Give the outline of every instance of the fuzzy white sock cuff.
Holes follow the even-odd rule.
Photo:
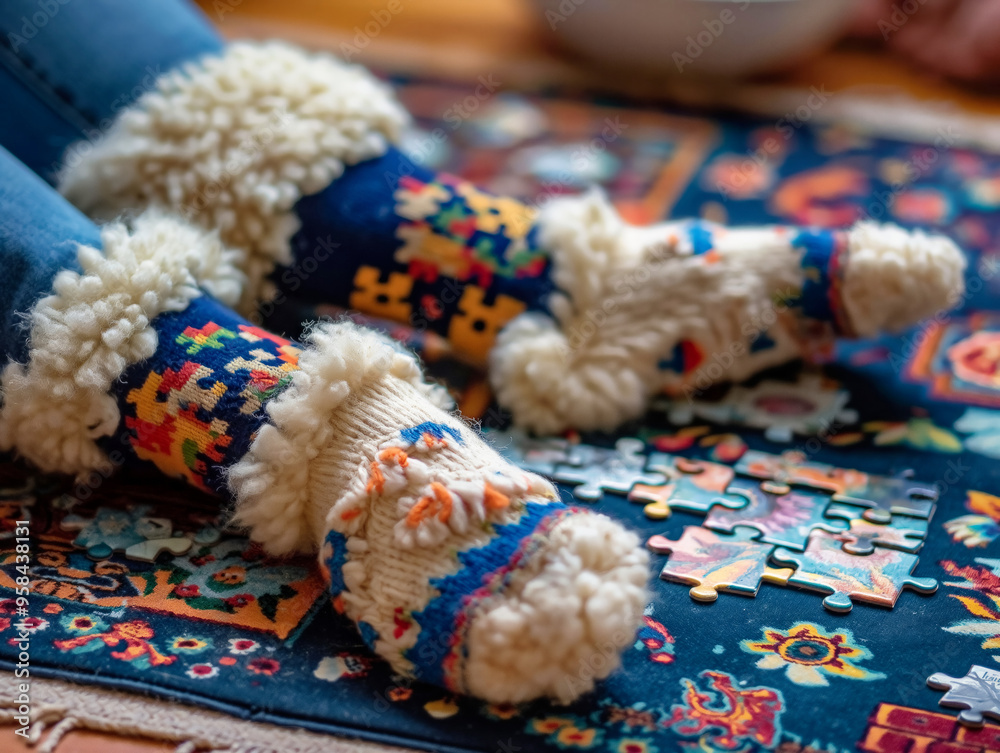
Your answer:
[[[425,382],[415,358],[379,333],[346,323],[319,325],[309,333],[290,385],[265,407],[271,422],[262,426],[247,455],[229,469],[229,485],[236,499],[235,521],[249,528],[253,539],[261,541],[272,554],[315,551],[326,530],[323,524],[329,509],[346,490],[348,481],[356,475],[365,456],[359,442],[375,443],[387,434],[386,415],[405,422],[411,413],[419,416],[451,405],[445,389]]]
[[[299,227],[292,209],[299,198],[322,190],[342,173],[345,166],[382,155],[409,119],[388,88],[362,67],[347,64],[327,54],[305,52],[285,43],[232,43],[220,57],[207,57],[160,77],[155,88],[119,116],[110,132],[100,142],[75,144],[66,153],[59,188],[68,199],[89,214],[103,220],[152,205],[167,207],[204,227],[217,230],[225,244],[248,252],[244,269],[250,281],[241,307],[245,314],[264,292],[264,279],[276,264],[291,263],[289,240]]]
[[[65,270],[56,275],[52,294],[39,301],[30,312],[29,356],[26,364],[8,363],[0,376],[4,404],[0,412],[0,449],[14,449],[44,471],[79,474],[108,466],[108,460],[94,440],[111,434],[119,427],[119,409],[110,389],[126,368],[153,355],[158,342],[150,321],[162,312],[183,310],[204,289],[224,303],[232,304],[241,296],[244,279],[234,264],[239,255],[223,247],[216,234],[205,233],[177,220],[151,212],[137,218],[130,228],[118,222],[101,229],[103,251],[82,245],[77,253],[82,273]]]

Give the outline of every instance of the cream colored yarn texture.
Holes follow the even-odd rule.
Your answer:
[[[276,265],[292,263],[289,241],[299,227],[292,208],[299,198],[322,190],[341,174],[346,166],[382,155],[409,119],[388,88],[361,66],[349,65],[329,55],[303,51],[288,44],[239,42],[228,45],[220,56],[204,58],[162,76],[151,91],[122,113],[100,143],[81,143],[68,149],[58,184],[62,193],[83,211],[100,220],[152,206],[164,207],[210,230],[217,230],[224,243],[247,253],[244,269],[250,281],[240,310],[246,314],[265,292],[264,279]]]
[[[567,511],[548,482],[508,464],[467,425],[437,407],[412,358],[375,333],[350,324],[322,325],[311,333],[290,386],[266,407],[271,422],[261,429],[248,454],[229,471],[230,486],[236,497],[236,518],[273,553],[322,549],[321,559],[346,613],[362,627],[362,637],[398,671],[494,701],[518,701],[545,696],[570,701],[617,667],[619,651],[632,643],[646,602],[647,555],[635,535],[602,515]],[[447,672],[435,648],[445,646],[459,624],[466,626],[454,635],[460,658]],[[601,656],[600,671],[592,671],[594,654]]]
[[[116,431],[120,416],[111,386],[129,366],[150,357],[157,348],[157,337],[149,322],[162,312],[183,310],[204,289],[222,302],[233,303],[240,298],[244,279],[238,268],[239,255],[223,247],[217,236],[153,211],[138,217],[130,228],[119,222],[101,229],[103,251],[81,246],[77,255],[82,273],[64,270],[55,277],[53,294],[39,301],[30,312],[29,354],[26,364],[8,363],[0,376],[4,403],[0,413],[0,449],[13,449],[44,471],[79,474],[107,466],[108,459],[95,441]]]
[[[248,453],[229,469],[229,484],[236,501],[236,521],[250,529],[251,537],[264,543],[270,554],[317,551],[325,532],[326,513],[353,478],[366,455],[365,450],[411,416],[444,415],[439,408],[451,405],[444,389],[425,382],[413,354],[394,346],[386,337],[349,323],[319,325],[305,338],[306,349],[299,358],[299,368],[286,390],[265,405],[269,420],[260,430]]]
[[[625,223],[599,192],[554,201],[542,211],[540,243],[553,254],[553,277],[560,291],[550,298],[551,316],[525,312],[506,326],[490,356],[490,377],[499,402],[512,411],[517,424],[547,435],[570,428],[609,430],[642,413],[650,397],[665,384],[658,364],[680,341],[693,341],[710,354],[724,353],[767,330],[774,317],[775,299],[792,298],[804,288],[803,250],[791,244],[792,227],[726,228],[703,223],[713,234],[710,254],[694,254],[683,221],[638,228]],[[903,328],[955,304],[963,289],[964,256],[950,239],[862,222],[848,232],[840,294],[851,330],[862,336]],[[752,363],[740,357],[726,377],[739,379],[750,375]],[[781,353],[793,358],[799,350],[784,342]]]

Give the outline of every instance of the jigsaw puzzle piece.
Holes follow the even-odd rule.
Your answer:
[[[731,466],[705,461],[676,457],[658,452],[650,453],[647,469],[665,474],[670,482],[656,486],[637,484],[628,494],[630,501],[647,503],[643,513],[653,519],[666,519],[674,509],[699,514],[706,514],[713,505],[736,509],[743,507],[747,504],[747,498],[727,493],[726,489],[734,478],[734,471]]]
[[[938,494],[933,485],[914,480],[907,473],[893,477],[877,476],[855,470],[838,468],[830,465],[808,462],[803,453],[791,451],[779,456],[756,451],[747,451],[736,465],[736,471],[741,474],[783,483],[807,486],[830,492],[835,500],[868,508],[862,517],[873,523],[889,523],[892,513],[930,519]]]
[[[714,504],[735,510],[747,505],[747,499],[736,494],[729,494],[727,490],[734,479],[735,473],[732,466],[706,461],[675,458],[673,475],[676,487],[670,504],[672,508],[695,513],[707,513]]]
[[[499,453],[512,464],[531,472],[550,477],[554,472],[557,464],[570,462],[570,444],[567,440],[559,438],[532,438],[522,431],[514,429],[507,433],[495,431],[487,433]]]
[[[759,481],[737,478],[728,486],[727,493],[745,497],[749,502],[743,507],[735,510],[713,505],[703,525],[708,528],[731,533],[739,527],[746,527],[757,531],[759,542],[782,546],[804,552],[812,530],[823,530],[835,533],[846,531],[847,527],[842,522],[825,519],[824,514],[829,497],[815,490],[794,489],[786,484],[770,481]]]
[[[755,596],[762,581],[785,585],[792,574],[792,569],[777,569],[767,566],[767,560],[774,547],[753,540],[750,533],[744,529],[731,536],[722,535],[698,526],[687,526],[678,542],[659,535],[649,538],[647,545],[653,552],[670,555],[660,574],[660,578],[693,586],[688,593],[693,599],[705,602],[715,601],[720,591]]]
[[[93,519],[82,528],[73,543],[79,548],[86,549],[90,557],[109,557],[111,552],[118,550],[123,551],[130,546],[143,542],[146,538],[138,532],[136,527],[138,522],[149,510],[145,505],[127,510],[101,507],[97,510]],[[71,519],[71,525],[77,525],[79,520]]]
[[[677,485],[670,483],[656,486],[643,484],[635,484],[628,494],[628,500],[644,504],[643,512],[649,518],[655,520],[662,520],[668,518],[672,512],[670,502]]]
[[[862,488],[867,483],[868,477],[864,472],[843,469],[830,465],[808,461],[804,452],[788,451],[779,455],[749,449],[736,464],[735,469],[739,474],[776,482],[810,487],[832,493],[846,493],[853,489]]]
[[[868,508],[863,514],[863,518],[874,523],[890,523],[893,514],[897,514],[926,519],[930,519],[934,511],[938,493],[933,484],[928,484],[913,480],[906,473],[895,477],[868,476],[867,482],[862,488],[855,488],[834,494],[834,500]]]
[[[812,533],[804,553],[782,548],[775,549],[771,557],[778,563],[796,567],[796,571],[788,580],[789,584],[828,594],[823,602],[824,607],[833,612],[850,612],[855,601],[892,608],[903,589],[908,588],[924,594],[934,593],[938,586],[937,580],[927,578],[915,578],[911,574],[918,562],[917,556],[892,549],[878,548],[870,555],[861,557],[843,551],[841,538],[822,531]]]
[[[599,500],[605,491],[625,495],[637,484],[652,486],[665,484],[668,478],[662,473],[645,470],[647,460],[643,451],[644,445],[639,439],[623,438],[617,442],[614,450],[590,447],[594,452],[578,452],[583,446],[577,446],[571,454],[571,459],[582,464],[578,465],[558,465],[552,477],[557,481],[574,485],[573,494],[578,498],[590,501]]]
[[[132,545],[125,550],[125,555],[132,559],[145,562],[153,563],[162,552],[166,551],[176,556],[185,554],[192,548],[193,542],[189,537],[183,536],[148,540]]]
[[[172,531],[172,524],[169,519],[149,517],[150,506],[136,506],[126,509],[122,509],[102,507],[97,510],[93,519],[89,521],[77,515],[71,514],[66,516],[59,525],[64,530],[79,530],[74,545],[87,551],[88,558],[96,560],[106,559],[116,551],[127,553],[128,549],[149,540],[170,538]]]
[[[849,529],[838,536],[843,543],[842,547],[845,552],[856,555],[868,555],[873,553],[875,545],[915,553],[920,550],[928,533],[929,521],[925,519],[897,514],[893,514],[890,523],[873,523],[863,517],[862,509],[856,506],[839,503],[831,503],[825,512],[828,517],[841,519],[848,522]]]
[[[939,701],[940,705],[947,707],[965,709],[959,713],[959,721],[967,726],[978,727],[984,725],[984,715],[1000,720],[1000,672],[974,664],[964,677],[956,678],[940,673],[932,674],[927,680],[928,686],[934,689],[948,691]]]
[[[675,494],[671,504],[676,509],[705,514],[714,505],[735,509],[746,507],[747,499],[738,495],[726,492],[734,478],[735,472],[731,466],[705,461],[695,461],[678,458],[675,467],[677,473]]]

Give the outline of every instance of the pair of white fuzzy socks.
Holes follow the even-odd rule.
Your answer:
[[[102,249],[80,249],[82,273],[66,271],[32,311],[29,360],[4,369],[0,440],[43,468],[83,474],[108,462],[102,442],[119,435],[136,458],[235,500],[237,517],[273,554],[319,550],[335,596],[367,642],[399,672],[493,701],[520,701],[544,695],[569,702],[614,668],[620,649],[631,644],[644,607],[648,560],[635,535],[601,514],[565,509],[548,482],[508,465],[467,425],[442,409],[439,391],[423,384],[415,359],[373,333],[345,324],[317,326],[301,346],[267,333],[227,307],[251,311],[275,266],[294,263],[291,240],[299,227],[296,204],[391,150],[407,119],[400,106],[366,71],[282,45],[237,44],[222,55],[165,75],[154,90],[122,114],[112,132],[62,175],[63,194],[99,219],[130,211],[137,219],[105,228]],[[859,336],[910,324],[954,302],[962,286],[963,257],[949,240],[865,224],[841,233],[783,228],[728,229],[703,223],[669,223],[641,229],[624,224],[600,194],[554,202],[532,218],[533,234],[519,232],[543,249],[545,266],[533,267],[553,288],[540,309],[525,304],[496,327],[489,344],[490,375],[500,401],[520,424],[547,433],[569,428],[611,428],[640,413],[652,394],[673,382],[698,381],[700,367],[669,369],[662,362],[685,341],[708,353],[743,347],[721,378],[737,379],[801,353],[810,311]],[[490,227],[513,200],[476,210],[478,227]],[[778,344],[762,356],[747,348],[762,333]],[[779,305],[784,313],[776,324],[766,316]],[[338,275],[336,254],[323,274]]]

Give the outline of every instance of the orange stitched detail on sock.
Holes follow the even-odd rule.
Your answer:
[[[426,432],[422,434],[422,438],[429,449],[435,446],[447,447],[447,441],[442,438],[437,437],[430,433]]]
[[[408,455],[403,449],[396,447],[390,447],[380,452],[379,457],[384,461],[395,461],[402,467],[407,467],[408,463]]]
[[[446,522],[450,517],[452,509],[451,494],[444,485],[439,482],[431,482],[432,495],[421,498],[411,509],[407,515],[406,523],[409,528],[416,528],[425,519],[436,515],[441,522]]]
[[[506,509],[510,504],[510,500],[508,496],[500,492],[494,488],[487,482],[484,489],[484,504],[487,510],[495,510]]]
[[[425,512],[433,502],[432,497],[423,497],[412,507],[407,515],[406,520],[407,526],[411,528],[416,528],[419,524],[426,516]]]
[[[432,482],[431,487],[433,491],[439,507],[438,518],[441,522],[447,522],[450,517],[452,510],[452,500],[450,492],[439,482]]]
[[[355,508],[344,511],[340,516],[342,521],[347,521],[351,520],[360,515],[362,511],[361,508]]]
[[[385,479],[378,461],[372,461],[370,465],[370,477],[366,487],[366,492],[370,494],[373,492],[380,493],[384,490]]]

